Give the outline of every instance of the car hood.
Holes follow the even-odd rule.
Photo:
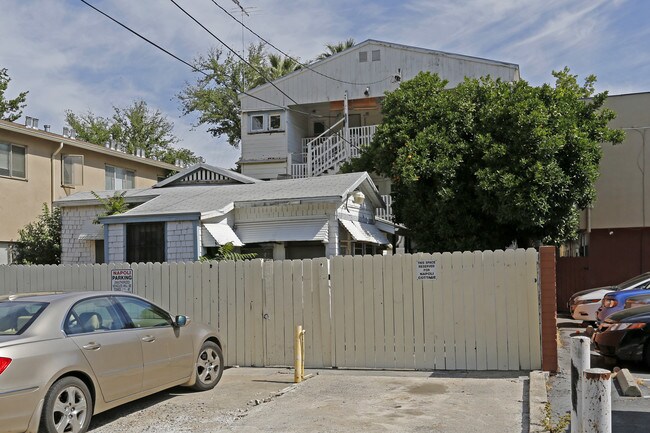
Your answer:
[[[604,297],[605,294],[616,290],[616,286],[606,286],[602,287],[594,288],[577,292],[570,297],[572,301],[577,299],[581,300],[585,299],[600,298]],[[589,294],[591,296],[585,296]]]
[[[607,322],[613,323],[617,322],[632,323],[650,323],[650,305],[644,306],[620,311],[613,314],[606,319]]]

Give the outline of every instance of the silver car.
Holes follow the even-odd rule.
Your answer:
[[[141,297],[118,292],[78,292],[72,293],[17,295],[0,298],[0,431],[7,432],[67,432],[86,432],[93,415],[142,397],[178,385],[189,386],[199,391],[212,389],[220,380],[224,367],[222,342],[216,331],[204,325],[190,322],[186,316],[172,316],[166,311]]]

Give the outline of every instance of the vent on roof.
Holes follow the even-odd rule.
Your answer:
[[[76,133],[73,128],[63,127],[63,136],[70,139],[76,139]]]
[[[51,126],[52,125],[43,125],[43,130],[46,132],[50,132]]]
[[[38,129],[38,126],[39,120],[40,119],[27,116],[25,118],[25,126],[28,128]]]

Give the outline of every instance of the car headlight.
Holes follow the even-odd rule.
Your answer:
[[[575,305],[579,305],[595,303],[601,302],[601,299],[588,299],[584,300],[581,300],[575,301]]]
[[[602,303],[603,307],[608,308],[612,308],[617,306],[618,305],[618,301],[616,299],[606,298],[602,301]]]
[[[642,329],[648,324],[644,323],[617,323],[607,329],[611,331],[624,330]]]

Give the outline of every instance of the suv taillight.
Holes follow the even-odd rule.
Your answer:
[[[11,363],[12,359],[3,357],[0,357],[0,374],[2,374],[9,365]]]

